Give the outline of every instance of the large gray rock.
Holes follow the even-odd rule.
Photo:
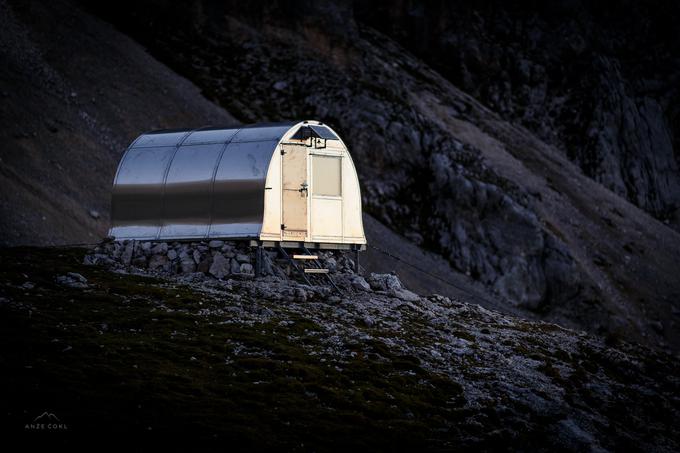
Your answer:
[[[251,261],[250,255],[242,253],[240,253],[235,256],[236,260],[240,263],[250,263]]]
[[[114,265],[116,261],[110,256],[106,254],[100,253],[96,253],[94,254],[89,254],[85,256],[83,260],[83,264],[88,265],[104,265],[109,266]]]
[[[150,253],[154,255],[167,254],[168,250],[168,244],[164,242],[160,242],[162,243],[158,243],[151,248]]]
[[[147,256],[151,254],[152,243],[147,241],[139,243],[139,248],[140,252]]]
[[[158,254],[156,255],[152,255],[149,260],[148,265],[148,270],[156,270],[160,269],[165,270],[169,269],[169,260],[165,254]]]
[[[87,280],[82,274],[74,272],[69,272],[68,271],[67,276],[74,280],[82,283],[86,283],[88,282]]]
[[[198,250],[194,250],[192,254],[192,256],[196,264],[199,264],[201,261],[201,254]]]
[[[220,240],[211,240],[207,244],[209,248],[216,249],[223,247],[224,243],[224,241]]]
[[[401,282],[397,276],[393,274],[383,274],[371,273],[367,281],[371,288],[378,291],[399,290],[403,288]]]
[[[323,266],[328,269],[329,269],[330,272],[335,272],[337,269],[337,263],[336,259],[331,256],[323,260]]]
[[[221,279],[230,274],[230,263],[229,259],[225,258],[219,251],[213,257],[213,261],[209,269],[209,273],[219,279]]]
[[[179,255],[179,268],[182,273],[191,273],[195,272],[196,268],[196,263],[191,255],[189,255],[186,251],[182,251]]]
[[[371,290],[371,286],[369,284],[363,277],[357,275],[351,280],[353,288],[363,291],[369,291]]]
[[[120,257],[120,262],[124,265],[129,265],[131,262],[133,256],[134,248],[134,242],[132,241],[128,241],[123,245],[123,249],[121,254]]]
[[[405,288],[399,289],[390,289],[388,292],[393,296],[401,300],[409,302],[415,302],[420,300],[420,297],[416,294]]]
[[[57,284],[70,288],[81,289],[85,289],[89,287],[87,283],[87,279],[80,274],[76,273],[70,272],[67,275],[57,276],[55,280]]]
[[[241,263],[240,266],[240,273],[247,274],[253,274],[254,270],[252,265],[249,263]]]

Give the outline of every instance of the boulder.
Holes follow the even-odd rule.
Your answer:
[[[370,286],[373,290],[384,291],[396,290],[401,290],[403,287],[399,279],[396,275],[392,274],[381,274],[371,273],[368,282]]]
[[[67,275],[57,276],[55,280],[57,284],[67,287],[71,288],[84,289],[89,287],[85,278],[80,274],[69,272]]]
[[[123,250],[120,256],[120,259],[121,263],[125,265],[130,265],[133,254],[134,248],[134,243],[131,241],[129,241],[124,244],[124,246]]]
[[[233,257],[230,261],[231,269],[231,273],[236,274],[240,273],[240,263],[234,258]]]
[[[152,242],[144,241],[146,242],[141,242],[139,245],[139,249],[144,255],[149,256],[151,251],[152,246]]]
[[[183,273],[191,273],[195,272],[196,268],[196,264],[192,256],[190,256],[185,250],[179,254],[179,258],[180,262],[179,263],[180,271]]]
[[[187,274],[196,272],[196,263],[192,260],[194,259],[188,259],[186,260],[181,260],[180,263],[180,269],[181,273],[185,273]]]
[[[251,261],[250,256],[247,254],[240,253],[236,255],[236,260],[240,263],[250,263]]]
[[[351,281],[354,288],[359,290],[362,291],[370,291],[371,287],[367,281],[362,277],[358,275],[356,275]]]
[[[392,296],[404,301],[411,302],[419,301],[420,297],[418,295],[407,289],[404,288],[400,289],[392,289],[388,291]]]
[[[329,269],[329,271],[334,272],[337,270],[337,262],[335,258],[331,256],[324,260],[324,264],[327,269]]]
[[[67,276],[73,279],[82,283],[87,283],[87,279],[81,274],[73,272],[69,272],[68,271]]]
[[[221,279],[230,274],[230,263],[229,259],[225,258],[219,251],[213,257],[213,261],[209,269],[209,273],[219,279]]]
[[[87,255],[84,257],[83,264],[88,265],[113,265],[116,261],[106,254],[94,254],[92,255]]]
[[[240,266],[240,272],[246,274],[253,274],[253,266],[249,263],[242,263]]]
[[[155,270],[159,268],[167,269],[169,262],[168,257],[164,254],[156,254],[151,256],[149,260],[148,267],[149,270]]]
[[[220,240],[212,240],[208,242],[208,247],[214,249],[218,249],[223,247],[224,245],[224,241]]]
[[[150,253],[154,255],[167,254],[168,250],[168,246],[166,242],[162,242],[157,244],[151,248]]]

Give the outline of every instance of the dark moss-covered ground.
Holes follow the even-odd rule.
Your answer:
[[[678,363],[675,359],[623,344],[620,351],[554,325],[523,322],[460,303],[440,302],[460,315],[440,322],[427,311],[439,298],[404,304],[383,294],[355,295],[364,305],[393,304],[389,315],[352,305],[352,292],[340,301],[308,289],[303,301],[292,298],[258,299],[257,281],[224,282],[222,291],[208,291],[193,283],[119,273],[83,264],[84,249],[13,248],[0,250],[0,351],[3,430],[10,435],[57,444],[135,440],[134,446],[177,438],[190,439],[197,446],[225,451],[268,449],[310,451],[345,450],[578,449],[593,445],[611,449],[674,449],[679,445],[675,424],[678,411]],[[67,429],[35,429],[30,426],[44,411],[54,414]],[[66,286],[56,278],[76,271],[88,280],[85,288]]]
[[[157,433],[192,436],[218,446],[226,441],[245,447],[301,447],[305,444],[321,449],[364,447],[381,448],[445,444],[445,438],[431,439],[431,433],[451,411],[439,403],[460,396],[461,389],[442,378],[437,387],[419,385],[419,375],[425,372],[412,360],[395,357],[381,363],[359,354],[342,373],[307,354],[285,336],[316,329],[315,323],[299,320],[289,328],[273,322],[256,327],[219,324],[220,319],[196,315],[197,310],[215,302],[204,299],[184,287],[169,287],[157,279],[113,274],[102,269],[79,265],[84,252],[77,249],[21,249],[3,250],[1,274],[3,301],[1,315],[3,400],[9,404],[4,428],[29,436],[53,434],[55,439],[100,433]],[[53,413],[66,425],[69,433],[25,431],[23,426],[45,411]],[[54,282],[55,276],[79,271],[93,287],[87,290],[64,288]],[[247,349],[272,351],[268,357],[245,354],[233,357],[229,343],[237,343]],[[176,311],[156,310],[159,302]],[[29,290],[21,286],[28,280],[36,286]],[[406,368],[415,370],[413,376],[401,375]]]

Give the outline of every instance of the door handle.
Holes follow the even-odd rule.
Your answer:
[[[308,197],[308,184],[305,182],[304,181],[301,185],[301,187],[299,190],[300,193],[304,192],[306,197],[307,195]]]

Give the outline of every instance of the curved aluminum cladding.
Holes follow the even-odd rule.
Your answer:
[[[279,141],[294,123],[258,125],[236,129],[205,128],[196,130],[162,131],[144,134],[134,141],[124,154],[115,177],[112,198],[112,227],[109,234],[119,239],[170,239],[220,237],[258,237],[261,228],[264,210],[263,195],[268,166]]]

